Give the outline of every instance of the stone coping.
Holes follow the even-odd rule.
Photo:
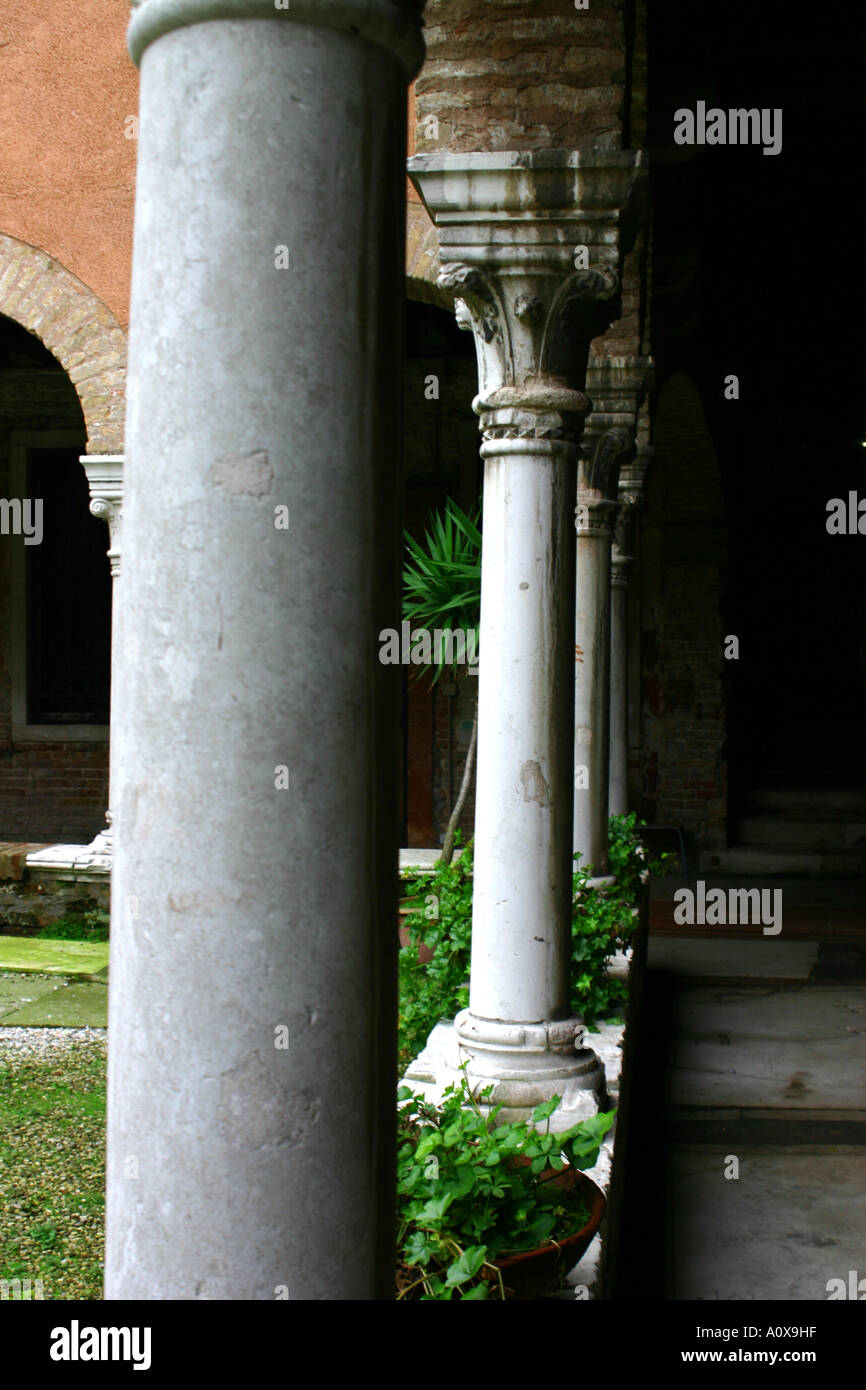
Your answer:
[[[47,878],[70,881],[95,880],[102,882],[110,879],[111,869],[110,857],[106,855],[94,855],[89,845],[55,844],[27,855],[26,866],[28,871]]]

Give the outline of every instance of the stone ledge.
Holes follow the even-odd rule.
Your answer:
[[[26,863],[28,871],[37,873],[40,877],[72,882],[93,881],[107,884],[110,880],[111,865],[109,856],[94,855],[90,846],[57,844],[47,847],[27,856]]]

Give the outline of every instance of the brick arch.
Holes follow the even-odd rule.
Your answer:
[[[39,339],[65,369],[76,390],[86,423],[88,453],[120,454],[124,449],[126,336],[107,306],[81,281],[45,251],[0,232],[0,313],[18,323]]]

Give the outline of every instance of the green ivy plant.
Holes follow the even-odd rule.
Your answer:
[[[433,1105],[404,1086],[398,1091],[398,1299],[429,1301],[505,1299],[506,1289],[496,1259],[559,1242],[584,1227],[590,1215],[582,1198],[555,1185],[550,1177],[568,1168],[585,1169],[596,1164],[601,1143],[614,1122],[614,1112],[600,1113],[559,1134],[549,1133],[550,1118],[561,1099],[557,1096],[534,1110],[531,1122],[495,1123],[501,1106],[483,1112],[464,1077],[447,1089],[440,1105]],[[489,1098],[492,1086],[481,1093],[481,1100]]]
[[[420,1051],[435,1024],[467,1006],[470,961],[473,871],[471,842],[449,865],[438,865],[433,875],[409,877],[406,881],[407,895],[419,905],[404,919],[410,939],[399,955],[400,1006],[399,1057],[403,1067]],[[575,864],[573,884],[572,949],[572,1006],[590,1026],[620,1016],[627,991],[623,982],[607,976],[607,966],[616,952],[627,948],[637,923],[637,904],[648,876],[663,866],[665,855],[651,861],[640,839],[640,828],[635,813],[610,819],[609,861],[614,885],[603,889],[588,884],[592,869]],[[422,943],[436,953],[427,965],[418,960],[418,946]]]
[[[468,1005],[473,883],[473,856],[471,842],[448,864],[438,864],[434,874],[407,880],[407,894],[419,905],[405,920],[411,942],[399,952],[399,1058],[402,1068],[422,1049],[431,1030],[440,1019],[453,1016]],[[418,946],[422,943],[435,952],[428,964],[419,962]],[[462,838],[459,829],[456,833],[456,846],[460,849]]]

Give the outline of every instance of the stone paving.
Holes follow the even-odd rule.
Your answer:
[[[678,944],[676,965],[670,958],[670,941],[649,956],[652,964],[670,969],[670,1046],[665,1079],[667,1256],[666,1298],[676,1300],[826,1300],[833,1279],[848,1282],[851,1270],[866,1275],[866,980],[816,981],[816,947],[779,952],[776,980],[767,978],[768,944],[738,941],[734,951],[720,952],[717,943],[684,940]]]
[[[108,944],[11,937],[0,937],[0,1047],[17,1029],[104,1029],[107,1025],[107,1000]]]

